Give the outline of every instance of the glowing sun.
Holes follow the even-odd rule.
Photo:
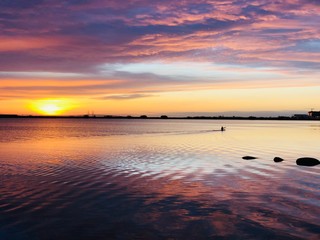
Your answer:
[[[69,101],[61,99],[43,99],[33,102],[30,106],[30,108],[35,111],[43,115],[58,115],[62,113],[71,108],[72,108],[72,106]]]

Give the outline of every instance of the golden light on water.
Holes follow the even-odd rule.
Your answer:
[[[30,105],[31,110],[32,110],[42,115],[59,115],[72,108],[74,108],[73,107],[72,103],[68,100],[62,99],[42,99],[32,102]]]

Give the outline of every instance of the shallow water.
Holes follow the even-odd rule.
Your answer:
[[[273,239],[318,239],[320,235],[320,165],[313,167],[296,166],[295,159],[306,156],[320,158],[320,122],[271,121],[164,120],[64,119],[0,119],[0,239]],[[257,156],[256,160],[246,161],[241,158],[246,155]],[[285,162],[273,163],[274,156],[283,157]],[[217,131],[222,125],[228,129],[224,132]]]

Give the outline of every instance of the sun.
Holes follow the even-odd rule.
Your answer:
[[[30,108],[34,111],[43,115],[59,115],[61,114],[72,107],[72,106],[69,101],[68,101],[64,99],[42,99],[34,101],[30,104]]]

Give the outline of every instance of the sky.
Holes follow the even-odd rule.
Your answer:
[[[320,111],[320,0],[220,0],[130,0],[126,1],[112,0],[1,0],[0,4],[0,114],[17,114],[72,115],[92,113],[110,115],[135,115],[146,114],[155,116],[165,114],[172,115],[211,115],[227,113],[231,115],[244,113],[257,114],[306,113],[312,108]]]

